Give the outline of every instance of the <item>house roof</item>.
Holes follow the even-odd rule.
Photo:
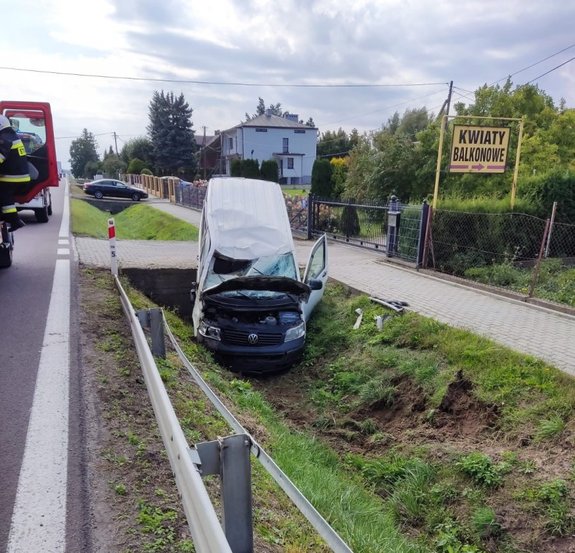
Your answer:
[[[265,127],[272,128],[288,128],[295,129],[318,130],[314,127],[310,127],[286,117],[282,117],[274,115],[268,115],[264,114],[256,117],[252,118],[245,122],[235,126],[228,130],[244,127],[257,127],[261,128]]]

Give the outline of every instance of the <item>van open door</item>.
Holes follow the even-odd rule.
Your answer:
[[[303,278],[303,282],[309,285],[311,289],[311,293],[307,302],[303,304],[304,317],[307,323],[316,304],[322,299],[328,279],[328,271],[327,236],[324,234],[315,244],[311,251]]]
[[[53,122],[49,103],[39,102],[9,101],[0,101],[0,113],[9,118],[14,128],[24,144],[28,155],[29,162],[34,166],[38,173],[31,182],[26,184],[14,199],[19,203],[25,203],[29,201],[45,188],[49,186],[58,186],[59,182],[54,133]]]

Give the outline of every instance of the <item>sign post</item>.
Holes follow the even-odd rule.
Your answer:
[[[118,270],[116,250],[116,242],[115,223],[113,217],[108,220],[108,234],[110,251],[111,259],[111,272],[113,276],[118,277]]]

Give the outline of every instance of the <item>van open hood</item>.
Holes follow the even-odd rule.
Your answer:
[[[212,296],[224,292],[240,290],[253,290],[282,292],[299,296],[306,301],[311,291],[310,287],[305,283],[286,277],[258,276],[248,276],[246,277],[239,277],[230,279],[203,291],[201,295]]]

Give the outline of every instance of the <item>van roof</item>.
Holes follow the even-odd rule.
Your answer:
[[[268,256],[285,254],[294,250],[292,234],[283,195],[279,184],[267,181],[234,177],[214,178],[209,181],[204,211],[207,221],[213,248],[221,255],[235,259],[249,260]]]

